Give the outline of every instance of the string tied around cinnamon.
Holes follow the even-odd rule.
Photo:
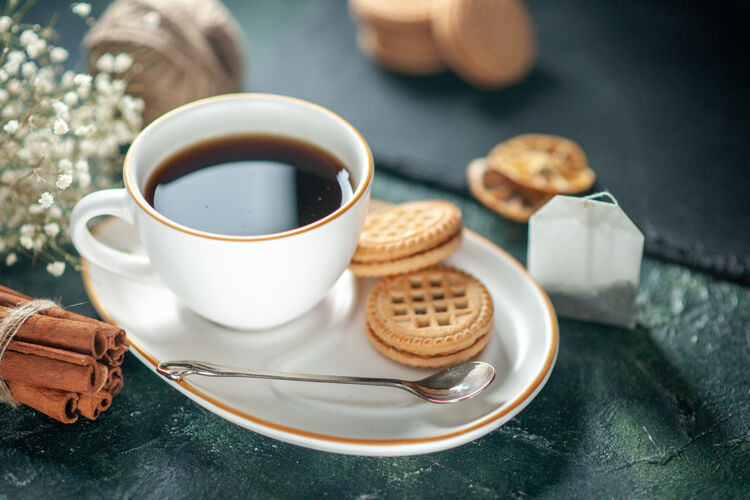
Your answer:
[[[44,299],[36,299],[16,307],[7,315],[0,319],[0,360],[1,362],[11,341],[16,334],[23,323],[32,316],[52,308],[61,307],[56,302]],[[0,402],[15,407],[20,403],[12,395],[7,383],[4,379],[0,378]]]

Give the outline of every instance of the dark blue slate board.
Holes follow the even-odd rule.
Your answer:
[[[354,25],[349,18],[345,0],[323,1],[285,31],[275,44],[250,63],[248,86],[254,91],[275,92],[312,100],[339,112],[361,130],[373,148],[378,168],[466,195],[464,169],[468,161],[487,152],[497,142],[523,132],[546,132],[569,137],[581,143],[599,177],[598,188],[611,190],[646,235],[647,252],[738,280],[750,283],[750,169],[746,167],[750,127],[746,49],[750,44],[745,22],[750,16],[742,3],[693,3],[644,0],[625,2],[531,0],[530,7],[539,30],[540,60],[528,79],[516,87],[491,93],[472,89],[451,74],[415,79],[386,72],[370,63],[356,48]]]

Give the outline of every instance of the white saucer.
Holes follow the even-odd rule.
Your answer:
[[[525,407],[544,386],[555,362],[558,348],[558,328],[555,313],[545,294],[517,261],[494,244],[467,230],[461,249],[446,262],[481,278],[495,300],[495,335],[478,358],[493,364],[498,372],[495,380],[484,392],[472,399],[449,405],[435,405],[393,388],[293,382],[191,377],[178,383],[164,381],[208,410],[236,424],[275,439],[318,450],[357,455],[408,455],[434,452],[458,446],[478,438],[503,425]],[[299,372],[416,379],[426,376],[430,371],[403,366],[381,356],[369,343],[364,332],[364,301],[375,280],[357,280],[347,271],[324,300],[305,316],[277,329],[259,332],[243,332],[226,329],[210,322],[181,306],[167,289],[141,284],[84,262],[83,278],[89,297],[102,317],[126,329],[133,353],[154,372],[159,362],[183,359],[197,359],[226,365]],[[112,245],[128,251],[139,251],[137,238],[132,227],[118,219],[110,219],[98,227],[98,236]]]

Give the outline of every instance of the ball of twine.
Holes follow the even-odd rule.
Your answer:
[[[241,30],[225,7],[217,0],[116,0],[103,14],[84,39],[84,46],[89,52],[92,71],[96,71],[96,62],[102,54],[128,53],[133,60],[132,66],[125,73],[118,75],[128,82],[128,93],[143,99],[145,103],[144,119],[146,123],[178,106],[200,98],[239,91],[241,87],[242,69]]]

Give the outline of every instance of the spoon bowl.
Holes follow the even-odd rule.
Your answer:
[[[467,362],[445,369],[418,381],[411,382],[407,381],[401,381],[405,387],[416,395],[434,403],[448,403],[455,402],[470,398],[482,391],[494,380],[495,370],[492,365],[484,362]]]

